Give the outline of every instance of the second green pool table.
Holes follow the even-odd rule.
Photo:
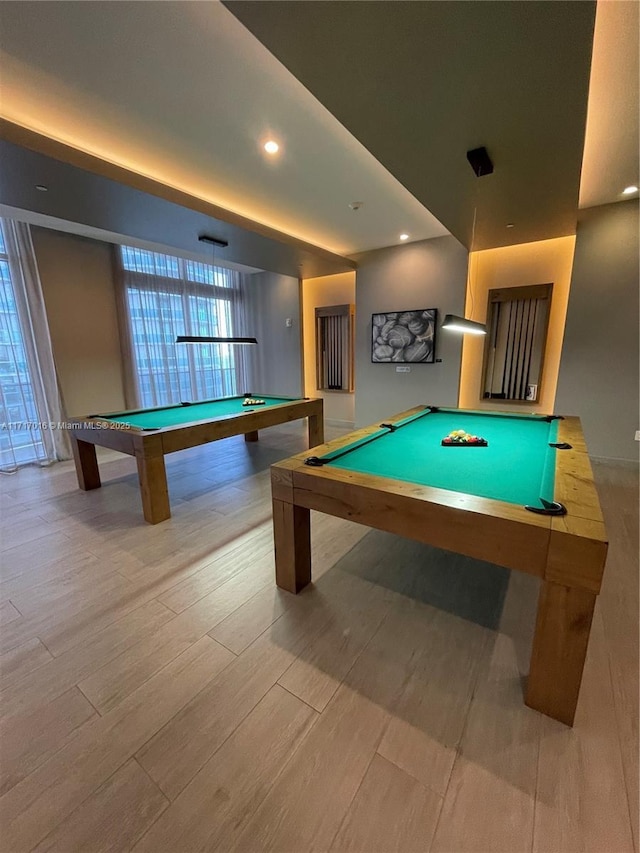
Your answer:
[[[71,439],[79,485],[84,490],[96,489],[101,485],[95,446],[104,446],[136,457],[145,520],[153,524],[166,520],[171,516],[164,458],[166,454],[244,433],[245,441],[257,441],[260,429],[304,418],[308,419],[309,446],[313,447],[324,440],[323,400],[313,398],[294,398],[250,393],[243,395],[149,409],[91,415],[74,419],[71,428]],[[258,404],[246,405],[252,401],[262,401]]]
[[[573,722],[596,598],[600,588],[607,551],[606,533],[579,418],[468,411],[430,406],[419,406],[272,466],[272,486],[277,585],[296,594],[311,580],[309,510],[323,512],[492,563],[538,576],[542,581],[526,698],[527,704],[569,725]],[[442,446],[442,441],[455,429],[486,439],[487,446]]]

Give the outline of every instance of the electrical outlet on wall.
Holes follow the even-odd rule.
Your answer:
[[[636,430],[635,435],[635,439],[636,441],[640,441],[640,430]]]

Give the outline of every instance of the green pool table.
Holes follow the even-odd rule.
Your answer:
[[[323,400],[313,398],[294,398],[250,393],[243,395],[149,409],[92,415],[73,419],[70,432],[79,487],[87,491],[101,486],[95,446],[104,446],[136,457],[145,520],[153,524],[166,520],[171,516],[164,458],[166,454],[244,433],[245,441],[257,441],[260,429],[308,417],[309,446],[314,446],[324,440],[323,423]]]
[[[540,577],[542,581],[525,703],[569,725],[573,723],[594,607],[600,588],[607,550],[606,533],[579,418],[462,410],[432,406],[419,406],[272,466],[272,486],[277,585],[297,594],[311,579],[309,510],[320,511]],[[443,439],[458,430],[486,440],[486,446],[443,444]]]

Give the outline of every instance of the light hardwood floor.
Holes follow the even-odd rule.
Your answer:
[[[306,447],[303,424],[264,430],[257,445],[233,438],[167,458],[173,518],[155,527],[143,522],[133,459],[102,452],[103,489],[88,493],[78,492],[72,462],[0,477],[2,574],[0,606],[0,670],[2,682],[0,840],[1,853],[21,851],[175,853],[190,851],[326,851],[470,853],[626,853],[638,849],[638,472],[601,462],[594,468],[612,545],[596,612],[576,723],[572,730],[525,707],[522,698],[537,598],[537,580],[322,515],[313,516],[314,585],[296,597],[275,588],[268,465]]]

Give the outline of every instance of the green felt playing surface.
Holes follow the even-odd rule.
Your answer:
[[[126,424],[144,430],[158,429],[200,421],[213,420],[220,417],[243,413],[250,410],[258,411],[266,407],[296,401],[292,398],[263,396],[256,394],[252,398],[266,401],[263,405],[247,407],[243,406],[244,396],[229,397],[216,400],[200,402],[185,406],[181,405],[109,415],[105,420]]]
[[[329,466],[500,500],[511,503],[540,505],[539,498],[553,501],[556,450],[548,445],[556,441],[558,420],[548,421],[532,416],[486,414],[444,409],[438,412],[429,412],[407,419],[394,433],[382,428],[376,439],[367,443],[359,442],[325,457]],[[440,441],[452,431],[459,429],[488,440],[488,447],[442,447]],[[346,449],[350,450],[344,456],[337,456]]]

